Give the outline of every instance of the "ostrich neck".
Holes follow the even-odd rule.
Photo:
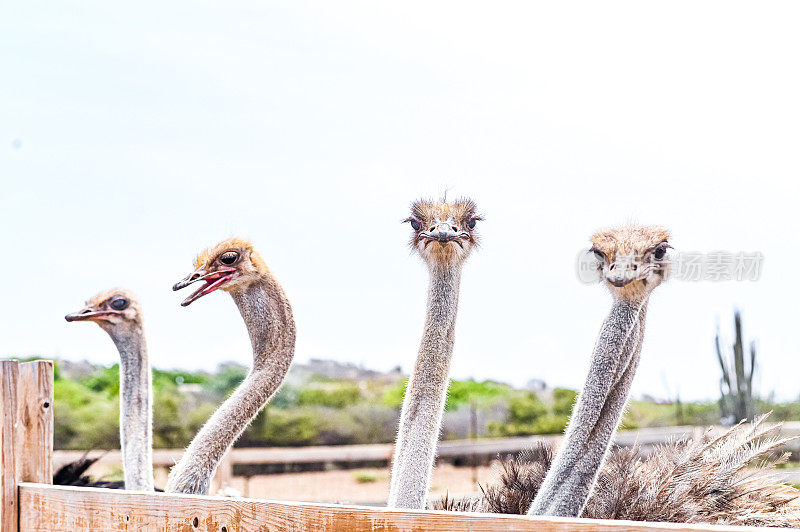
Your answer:
[[[246,288],[232,295],[246,324],[253,349],[253,367],[241,384],[210,418],[192,441],[180,461],[171,472],[166,491],[180,493],[206,494],[217,467],[225,454],[252,420],[279,388],[289,368],[294,354],[295,326],[289,302],[277,281],[266,275],[262,282],[253,283]]]
[[[136,327],[121,333],[115,331],[109,332],[119,352],[120,358],[120,432],[125,488],[129,490],[141,490],[152,491],[154,487],[152,461],[152,378],[145,340],[141,327]]]
[[[615,431],[620,421],[639,359],[643,336],[647,302],[646,298],[640,301],[616,300],[604,322],[595,346],[587,380],[575,407],[559,452],[529,510],[528,515],[570,516],[576,517],[580,516],[591,492]]]
[[[395,449],[388,506],[398,508],[424,508],[429,487],[447,391],[450,361],[453,347],[461,269],[457,265],[449,268],[431,269],[427,313],[423,336],[413,372],[408,382],[403,405]]]

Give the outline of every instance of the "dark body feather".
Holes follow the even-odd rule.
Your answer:
[[[780,425],[765,428],[763,416],[752,423],[739,425],[718,436],[709,430],[700,437],[678,441],[658,446],[649,456],[644,457],[634,448],[615,448],[609,453],[582,516],[588,518],[664,522],[699,523],[800,528],[800,506],[796,505],[800,491],[773,478],[773,467],[788,457],[776,451],[793,438],[780,438],[776,435]],[[542,443],[516,458],[502,460],[500,484],[487,487],[480,498],[456,499],[446,498],[434,504],[435,509],[518,514],[526,513],[551,465],[553,454],[551,449]]]

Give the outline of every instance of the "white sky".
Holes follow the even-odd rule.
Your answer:
[[[472,195],[487,219],[480,227],[484,244],[465,267],[452,376],[490,378],[521,384],[534,376],[554,385],[581,386],[598,328],[611,303],[603,287],[579,284],[573,262],[595,229],[631,220],[668,226],[678,251],[760,251],[766,257],[760,282],[671,282],[659,288],[651,300],[645,344],[633,393],[680,394],[683,399],[716,398],[719,377],[712,342],[717,321],[730,334],[733,307],[743,308],[746,337],[759,341],[761,389],[787,399],[800,394],[796,272],[800,259],[796,238],[800,132],[799,6],[792,2],[549,3],[511,2],[226,2],[136,2],[6,2],[0,12],[0,228],[5,254],[0,313],[0,355],[48,355],[110,363],[118,358],[112,344],[95,325],[65,323],[63,317],[101,289],[121,285],[138,293],[144,306],[151,356],[157,367],[212,368],[224,360],[250,361],[250,343],[230,297],[216,293],[184,309],[170,286],[190,271],[192,258],[202,248],[232,234],[252,238],[290,296],[298,325],[297,359],[332,358],[377,368],[412,367],[423,323],[427,272],[406,246],[409,228],[400,224],[412,199],[442,193]]]

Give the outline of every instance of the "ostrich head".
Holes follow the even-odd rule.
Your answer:
[[[195,259],[195,270],[185,278],[174,285],[172,290],[178,290],[201,280],[205,283],[183,301],[181,305],[186,306],[198,299],[218,289],[222,289],[232,294],[243,289],[251,283],[261,280],[269,271],[265,263],[254,249],[250,241],[237,238],[229,238],[202,251]]]
[[[131,292],[121,289],[103,291],[87,301],[83,309],[65,316],[66,321],[70,322],[77,321],[93,321],[110,334],[125,329],[132,329],[142,326],[142,317],[141,308],[136,298]]]
[[[601,278],[617,298],[638,299],[645,297],[670,274],[670,260],[667,252],[671,247],[668,242],[669,232],[664,228],[657,226],[626,225],[621,227],[600,231],[594,234],[591,239],[593,245],[589,251],[594,253]]]
[[[483,219],[476,212],[476,205],[471,199],[460,199],[453,202],[418,200],[411,205],[411,216],[403,221],[410,224],[413,231],[411,241],[412,248],[417,251],[430,267],[441,267],[461,264],[469,255],[472,250],[479,242],[475,231],[476,222]]]

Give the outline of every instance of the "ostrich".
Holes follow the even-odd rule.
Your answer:
[[[120,435],[125,489],[150,491],[154,489],[152,458],[152,377],[143,330],[141,307],[133,294],[125,290],[117,289],[102,292],[87,302],[84,308],[65,317],[68,322],[79,321],[93,321],[109,334],[118,349],[120,357]],[[55,475],[56,482],[86,485],[86,479],[81,474],[97,460],[84,458],[72,464],[68,464]],[[101,487],[118,487],[115,483],[100,482],[92,484]]]
[[[441,500],[435,508],[617,519],[783,526],[797,526],[800,521],[789,505],[800,493],[768,477],[768,466],[781,461],[770,457],[770,453],[790,440],[775,438],[776,427],[763,428],[764,417],[751,424],[738,426],[719,437],[706,433],[703,437],[662,446],[646,459],[639,459],[636,452],[619,449],[609,452],[612,437],[619,423],[637,365],[642,344],[646,307],[650,294],[668,275],[670,268],[667,252],[669,233],[661,227],[626,226],[595,233],[591,251],[597,259],[597,268],[612,293],[614,303],[598,337],[585,386],[576,404],[561,447],[553,462],[550,449],[540,446],[518,459],[505,462],[501,485],[487,488],[482,499]],[[765,460],[756,471],[744,471],[754,458]]]
[[[659,445],[646,457],[641,457],[637,449],[613,448],[601,469],[595,486],[582,513],[583,518],[685,523],[696,523],[800,528],[800,515],[795,504],[800,496],[800,491],[775,479],[773,468],[788,459],[789,454],[776,452],[795,437],[777,437],[780,425],[765,426],[766,414],[752,423],[740,424],[721,434],[709,430],[700,436]],[[515,457],[501,461],[502,471],[500,483],[484,488],[482,497],[457,499],[445,497],[432,506],[438,510],[524,514],[530,506],[552,464],[552,450],[548,445],[541,443]]]
[[[171,471],[165,492],[175,493],[207,494],[211,480],[220,461],[242,432],[278,389],[290,366],[294,353],[296,331],[291,306],[281,286],[249,241],[231,237],[203,251],[195,260],[195,271],[173,286],[173,290],[178,290],[198,281],[205,283],[180,304],[185,306],[220,288],[231,294],[246,324],[253,348],[253,366],[246,378],[234,392],[217,410],[196,435],[178,463]]]
[[[662,227],[627,225],[619,228],[601,231],[593,235],[591,252],[596,256],[598,268],[614,299],[610,313],[604,322],[595,346],[587,380],[574,408],[560,451],[528,511],[528,515],[573,516],[580,515],[592,490],[616,429],[620,421],[638,363],[642,345],[647,304],[650,294],[668,276],[669,266],[667,255],[669,232]]]
[[[474,231],[476,222],[482,218],[476,214],[476,205],[469,198],[450,203],[444,202],[418,201],[412,204],[411,216],[405,220],[412,228],[411,247],[422,257],[429,269],[430,280],[428,292],[427,315],[421,343],[413,372],[408,382],[403,404],[393,460],[388,506],[396,508],[424,508],[429,487],[446,396],[450,361],[453,347],[458,295],[462,265],[478,242]]]

